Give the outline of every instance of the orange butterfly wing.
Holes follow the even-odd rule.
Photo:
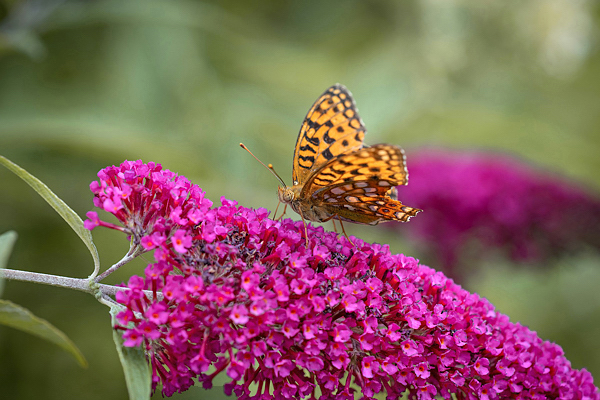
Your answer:
[[[354,151],[363,147],[363,142],[366,131],[357,111],[352,95],[343,85],[337,84],[327,89],[317,100],[309,110],[302,125],[295,147],[293,163],[293,185],[302,185],[323,166],[340,155]]]
[[[397,200],[397,193],[394,186],[407,184],[408,180],[404,152],[400,147],[386,144],[380,144],[370,147],[366,147],[340,156],[327,164],[310,178],[303,188],[301,198],[310,198],[314,206],[326,208],[330,214],[334,214],[340,219],[359,223],[376,225],[380,222],[393,220],[406,221],[422,210],[406,206]]]

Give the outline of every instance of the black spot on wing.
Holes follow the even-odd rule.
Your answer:
[[[327,132],[323,135],[323,139],[327,144],[331,144],[334,143],[336,139],[330,137],[328,132]]]
[[[313,182],[317,184],[317,185],[326,186],[330,184],[334,180],[332,179],[327,179],[319,178],[315,178]]]
[[[321,176],[329,176],[333,178],[335,178],[337,175],[334,174],[329,172],[322,172],[318,174]]]
[[[308,137],[307,135],[306,139],[307,141],[315,146],[318,146],[320,143],[320,141],[318,137]]]
[[[299,156],[299,159],[303,161],[308,161],[306,162],[314,163],[314,161],[315,161],[313,156]]]
[[[307,145],[300,147],[300,150],[305,151],[309,151],[313,153],[317,153],[316,152],[311,146],[307,144]]]
[[[325,159],[330,160],[333,158],[334,158],[334,156],[329,149],[329,147],[322,152],[322,155]]]

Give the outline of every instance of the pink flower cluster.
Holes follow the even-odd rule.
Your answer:
[[[600,399],[600,394],[589,371],[573,369],[558,345],[543,340],[524,326],[512,323],[486,300],[461,288],[441,273],[420,264],[411,257],[390,254],[388,247],[364,242],[353,237],[354,246],[344,237],[309,226],[310,246],[306,248],[302,222],[270,220],[265,209],[248,209],[222,197],[222,207],[209,208],[201,190],[183,178],[152,164],[145,165],[138,161],[100,171],[100,184],[92,184],[97,205],[116,215],[132,236],[148,249],[154,249],[155,262],[147,266],[144,277],[133,276],[116,300],[127,308],[118,314],[115,329],[123,331],[126,346],[143,346],[152,366],[154,389],[160,382],[164,396],[187,390],[196,379],[209,389],[215,376],[224,371],[232,380],[224,389],[242,399],[320,398],[325,399],[353,399],[356,391],[366,400],[381,392],[393,399],[408,391],[414,399],[450,398],[453,393],[457,399]],[[90,227],[98,226],[97,215],[91,214]]]
[[[591,194],[556,176],[541,172],[519,160],[504,155],[480,152],[455,152],[440,150],[424,150],[411,153],[409,161],[410,182],[408,186],[400,188],[401,200],[406,203],[425,210],[408,225],[396,228],[410,239],[416,239],[426,254],[432,255],[435,262],[442,265],[447,273],[456,273],[455,267],[479,260],[490,255],[490,249],[496,249],[499,254],[507,254],[512,261],[544,262],[557,255],[587,247],[600,249],[600,198]]]
[[[135,244],[139,244],[148,250],[171,245],[178,253],[185,253],[192,244],[192,240],[186,227],[200,224],[213,203],[204,197],[202,189],[192,184],[184,177],[167,170],[163,170],[160,164],[151,163],[145,164],[139,160],[135,162],[126,161],[118,167],[108,167],[98,172],[99,182],[94,181],[90,185],[90,189],[94,194],[94,205],[114,215],[123,226],[108,223],[100,220],[96,212],[88,212],[84,226],[91,231],[97,226],[104,226],[126,232],[133,240]]]

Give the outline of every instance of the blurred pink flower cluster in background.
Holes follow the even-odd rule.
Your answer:
[[[410,152],[408,159],[409,185],[399,187],[399,199],[425,211],[406,225],[388,226],[401,232],[406,238],[417,243],[430,262],[434,262],[451,276],[461,276],[457,268],[469,263],[474,264],[494,253],[502,255],[515,262],[542,263],[556,256],[588,248],[600,249],[600,197],[566,179],[541,170],[513,157],[497,153],[476,152],[430,149]]]

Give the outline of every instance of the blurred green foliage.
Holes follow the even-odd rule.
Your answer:
[[[222,195],[248,206],[275,209],[276,180],[237,146],[243,140],[263,161],[273,163],[285,180],[290,176],[292,150],[302,119],[316,97],[334,82],[344,83],[353,93],[368,130],[367,143],[390,142],[407,148],[409,171],[411,149],[432,145],[465,148],[485,148],[509,152],[577,180],[596,192],[600,186],[600,59],[599,44],[600,6],[592,0],[532,0],[525,2],[471,2],[422,0],[274,1],[114,1],[0,0],[0,153],[35,174],[81,215],[93,208],[88,186],[100,168],[132,158],[158,162],[200,184],[216,204]],[[124,380],[112,342],[109,311],[85,294],[18,282],[6,282],[4,297],[24,306],[66,332],[82,350],[91,366],[82,371],[68,355],[39,340],[0,326],[0,382],[3,398],[87,399],[126,398]],[[586,367],[600,380],[600,355],[596,344],[600,323],[600,300],[591,282],[600,283],[598,257],[572,259],[534,273],[490,261],[466,283],[469,289],[489,298],[505,313],[561,345],[576,368]],[[5,170],[0,170],[0,233],[13,228],[20,235],[10,262],[10,268],[81,277],[91,274],[92,262],[86,249],[66,224],[22,182]],[[128,249],[126,239],[116,233],[98,230],[93,232],[105,269]],[[393,250],[420,257],[379,227],[350,226],[346,230],[367,240],[390,243]],[[178,398],[215,398],[223,394],[218,386],[211,393],[199,389]],[[141,262],[110,278],[116,284],[143,267]]]

